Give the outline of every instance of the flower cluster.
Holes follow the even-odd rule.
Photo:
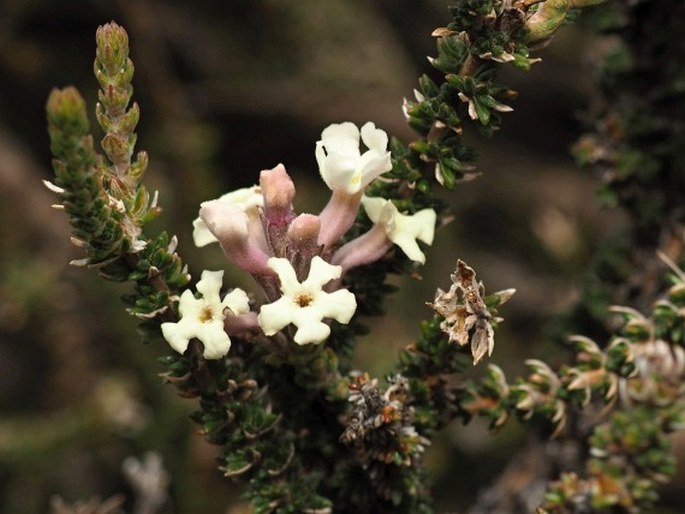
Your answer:
[[[364,196],[365,188],[379,176],[392,168],[387,134],[369,122],[360,129],[351,122],[331,125],[323,131],[315,151],[321,177],[331,191],[330,200],[319,215],[294,213],[295,186],[283,164],[261,172],[258,185],[233,191],[217,199],[202,203],[198,217],[193,223],[194,243],[200,247],[217,242],[230,262],[251,274],[262,288],[267,300],[261,307],[257,316],[250,316],[246,293],[237,289],[220,301],[221,272],[205,272],[197,288],[203,298],[197,299],[187,290],[180,299],[179,312],[182,319],[176,323],[163,323],[163,335],[173,348],[182,353],[187,348],[189,339],[196,337],[205,345],[204,358],[220,358],[228,352],[230,342],[224,326],[237,316],[248,319],[267,336],[273,336],[290,325],[297,328],[291,338],[298,344],[319,344],[329,337],[330,327],[322,320],[331,319],[347,324],[357,308],[354,293],[342,288],[342,277],[348,270],[379,260],[395,244],[413,261],[424,263],[426,259],[417,242],[432,244],[437,215],[433,209],[424,209],[412,214],[402,214],[389,199]],[[368,232],[342,245],[340,241],[355,222],[361,205],[374,225]],[[368,148],[362,154],[360,140]],[[229,310],[233,316],[226,319]]]

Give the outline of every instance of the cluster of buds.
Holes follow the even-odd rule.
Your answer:
[[[205,344],[205,358],[221,358],[231,346],[228,334],[258,326],[266,336],[273,336],[293,324],[296,330],[289,336],[298,344],[319,344],[330,336],[330,325],[323,320],[332,319],[344,324],[348,323],[356,310],[355,295],[342,287],[342,277],[351,269],[381,259],[395,243],[411,260],[423,263],[426,259],[417,242],[432,244],[436,219],[434,209],[424,209],[412,214],[401,214],[391,200],[364,196],[365,189],[375,179],[392,168],[387,134],[369,122],[360,129],[348,122],[330,126],[323,131],[315,153],[321,177],[332,192],[330,199],[320,214],[296,214],[293,207],[295,185],[282,164],[261,172],[258,185],[231,192],[215,200],[202,203],[198,217],[194,222],[194,242],[199,247],[218,242],[230,262],[251,274],[262,288],[267,299],[257,313],[250,312],[245,293],[236,289],[222,300],[219,295],[221,272],[205,272],[197,288],[203,297],[198,299],[188,292],[181,297],[179,310],[182,318],[178,323],[163,323],[162,329],[166,339],[176,351],[183,352],[191,338],[196,337]],[[361,205],[374,225],[368,232],[342,245],[340,241],[355,222]],[[360,152],[360,137],[367,150]]]
[[[562,382],[554,371],[545,362],[535,359],[528,359],[525,364],[530,368],[531,372],[522,383],[512,386],[512,395],[517,400],[515,406],[524,419],[529,419],[535,414],[540,414],[551,421],[555,427],[552,437],[558,435],[563,429],[566,423],[566,403],[559,398],[559,392],[562,386]]]
[[[128,36],[123,28],[113,22],[98,28],[96,35],[97,47],[94,69],[95,75],[100,85],[95,117],[105,134],[100,143],[106,157],[96,152],[90,130],[85,101],[74,86],[52,90],[46,106],[52,150],[56,158],[53,163],[56,177],[55,183],[44,181],[49,190],[60,195],[60,202],[53,207],[67,212],[74,227],[73,244],[86,250],[87,258],[72,261],[72,265],[98,267],[103,276],[116,280],[123,280],[116,266],[110,266],[124,253],[134,254],[143,250],[147,243],[142,234],[142,226],[160,214],[156,192],[152,197],[141,182],[148,165],[147,152],[139,151],[133,160],[136,138],[135,129],[139,120],[140,110],[135,102],[129,106],[133,91],[131,83],[135,69],[129,55]]]
[[[596,509],[634,513],[641,512],[643,508],[649,508],[658,498],[657,487],[666,482],[676,469],[669,440],[651,408],[641,406],[633,410],[615,412],[608,421],[596,427],[590,441],[590,458],[586,465],[586,477],[581,477],[574,473],[563,473],[559,480],[551,483],[543,506],[538,512],[548,514],[561,514],[590,511]]]
[[[460,402],[460,409],[466,414],[468,418],[477,414],[485,416],[490,419],[490,425],[491,429],[496,430],[504,426],[509,417],[509,410],[507,406],[507,401],[511,392],[511,388],[507,382],[504,372],[497,366],[489,363],[486,374],[478,386],[472,386],[467,389],[463,399]]]
[[[596,343],[587,337],[577,335],[569,338],[569,343],[574,344],[576,353],[576,365],[565,370],[562,380],[570,394],[569,397],[578,405],[584,408],[589,404],[592,398],[593,392],[597,392],[605,402],[612,403],[617,399],[618,385],[618,376],[607,368],[608,358],[606,353],[602,351]]]
[[[340,438],[342,442],[355,448],[357,452],[357,458],[367,471],[371,480],[379,486],[387,487],[381,478],[386,475],[385,466],[411,467],[417,461],[431,442],[419,434],[413,424],[414,410],[409,404],[409,382],[405,377],[398,375],[388,378],[388,387],[383,393],[378,386],[377,379],[370,379],[367,373],[354,375],[349,385],[350,392],[349,401],[352,405],[352,411],[348,418],[345,429]],[[390,489],[384,489],[380,494],[385,497],[391,494]]]
[[[685,398],[685,390],[682,382],[685,377],[685,352],[682,347],[673,344],[655,336],[656,327],[653,320],[647,318],[637,311],[623,307],[612,307],[613,311],[621,314],[627,319],[623,329],[624,333],[633,332],[631,339],[623,335],[614,339],[608,350],[611,355],[619,357],[624,368],[633,369],[630,373],[620,379],[619,384],[621,400],[627,404],[641,403],[665,407]]]
[[[646,316],[634,309],[622,306],[610,306],[610,311],[622,317],[622,323],[617,334],[603,352],[597,344],[587,338],[581,337],[572,338],[579,346],[578,365],[565,374],[574,378],[566,388],[570,390],[587,389],[586,396],[590,394],[590,389],[603,391],[604,400],[619,400],[623,405],[634,407],[638,404],[654,407],[679,410],[678,406],[685,400],[685,390],[682,385],[685,378],[685,355],[682,326],[685,319],[685,274],[665,254],[660,254],[660,258],[673,270],[674,283],[667,291],[663,298],[654,303],[651,316]]]
[[[568,343],[574,345],[576,365],[563,367],[558,373],[553,370],[545,362],[535,359],[526,360],[526,364],[531,370],[528,376],[515,385],[511,386],[512,399],[516,409],[525,420],[535,415],[539,415],[549,420],[554,426],[552,437],[558,436],[565,427],[569,407],[586,408],[594,397],[600,397],[604,403],[613,404],[618,398],[620,379],[608,366],[609,358],[606,351],[602,351],[595,342],[585,336],[571,336]]]
[[[536,359],[530,359],[525,362],[530,371],[526,377],[519,379],[513,386],[508,383],[504,373],[498,366],[490,363],[485,377],[476,385],[469,386],[460,407],[468,416],[481,415],[490,419],[492,429],[500,429],[506,422],[513,410],[526,420],[536,415],[548,420],[553,426],[552,437],[557,436],[562,432],[566,424],[569,405],[584,408],[589,404],[594,394],[599,394],[605,403],[615,402],[618,396],[619,377],[606,368],[608,357],[592,340],[581,336],[575,336],[569,339],[576,349],[576,362],[574,366],[565,367],[558,373],[544,362]]]
[[[685,353],[683,349],[682,327],[685,316],[685,274],[666,255],[660,254],[661,259],[672,269],[674,282],[663,298],[656,302],[649,317],[631,308],[614,306],[610,310],[624,318],[618,333],[604,351],[588,338],[574,337],[579,349],[577,365],[564,373],[561,380],[568,392],[583,391],[588,402],[591,392],[600,391],[605,401],[617,401],[627,409],[614,412],[609,420],[596,427],[589,441],[591,458],[587,464],[587,476],[583,479],[574,474],[566,474],[550,486],[544,507],[540,512],[549,513],[575,512],[588,507],[621,507],[627,512],[638,512],[640,508],[649,506],[658,498],[657,485],[667,481],[675,469],[667,432],[685,426],[685,387]]]

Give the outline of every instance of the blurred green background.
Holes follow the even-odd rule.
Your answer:
[[[432,73],[425,57],[434,53],[431,30],[447,21],[445,0],[258,0],[206,1],[0,0],[0,416],[0,513],[27,514],[47,512],[51,495],[61,495],[67,502],[124,492],[131,512],[133,493],[120,472],[123,459],[152,451],[160,453],[171,476],[170,499],[163,511],[196,514],[242,511],[239,488],[222,479],[213,462],[215,450],[198,437],[187,415],[194,407],[161,383],[156,357],[171,350],[142,346],[119,298],[127,288],[100,280],[95,273],[69,267],[68,261],[82,256],[70,243],[66,216],[50,207],[56,198],[40,184],[52,175],[43,108],[51,87],[76,84],[94,109],[97,85],[92,73],[95,28],[113,19],[128,30],[136,69],[134,98],[142,105],[137,147],[149,151],[148,189],[159,190],[164,213],[149,232],[167,229],[179,236],[179,251],[194,273],[226,266],[218,246],[199,251],[192,246],[191,225],[200,202],[256,182],[259,170],[284,162],[298,187],[296,209],[315,213],[326,201],[313,153],[322,128],[336,121],[369,121],[408,142],[412,137],[401,112],[402,97],[411,96],[420,73]],[[456,219],[439,231],[422,280],[396,280],[403,290],[389,299],[389,317],[359,344],[358,365],[380,376],[390,369],[395,353],[418,335],[417,320],[431,315],[423,303],[432,299],[436,287],[447,288],[456,257],[472,265],[491,291],[515,286],[518,292],[505,308],[493,360],[511,373],[521,372],[525,358],[542,357],[559,364],[567,357],[548,337],[552,315],[572,305],[595,243],[619,230],[621,215],[600,210],[594,200],[595,177],[575,167],[567,149],[583,130],[578,116],[591,100],[592,66],[602,45],[582,23],[563,29],[530,72],[507,71],[501,80],[521,93],[494,140],[471,139],[482,155],[477,165],[484,175],[447,196]],[[479,421],[467,427],[453,426],[433,445],[426,458],[435,473],[437,502],[445,511],[461,509],[511,460],[513,451],[527,436],[516,423],[494,438]],[[229,268],[227,281],[251,288],[251,279]]]

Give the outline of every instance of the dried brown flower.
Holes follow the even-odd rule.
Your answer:
[[[463,261],[459,259],[456,265],[456,270],[450,277],[453,283],[448,292],[438,289],[433,303],[428,303],[444,320],[441,324],[441,328],[449,337],[449,342],[455,342],[464,347],[470,340],[474,366],[486,355],[490,356],[494,348],[494,333],[493,322],[500,322],[501,318],[494,317],[484,301],[484,288],[482,284],[476,281],[476,272]],[[514,293],[513,288],[495,293],[498,305],[507,301]]]

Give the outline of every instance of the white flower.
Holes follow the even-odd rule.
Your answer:
[[[317,142],[315,154],[322,178],[331,190],[342,190],[351,195],[363,191],[366,186],[379,175],[388,171],[392,168],[390,154],[387,150],[388,138],[386,132],[376,128],[373,123],[367,122],[361,129],[361,138],[368,150],[361,155],[359,147],[360,132],[356,125],[350,122],[346,122],[339,124],[333,124],[322,131],[321,140]]]
[[[436,220],[436,212],[430,208],[419,211],[411,215],[401,214],[390,200],[378,197],[369,197],[363,196],[361,201],[370,219],[376,224],[382,225],[389,240],[400,247],[411,260],[425,263],[425,256],[417,244],[417,239],[429,245],[432,244]]]
[[[223,271],[206,271],[202,273],[201,279],[197,284],[197,291],[202,294],[202,298],[197,299],[190,290],[185,290],[181,296],[179,306],[180,321],[175,323],[170,322],[162,323],[161,327],[163,335],[172,348],[181,354],[185,352],[191,339],[196,337],[204,344],[204,356],[208,359],[217,359],[227,354],[232,344],[224,329],[224,320],[228,309],[237,315],[247,313],[249,309],[247,294],[239,289],[235,289],[221,300],[219,293],[222,285]]]
[[[259,324],[267,336],[273,335],[291,323],[298,327],[294,339],[297,344],[320,343],[330,335],[330,327],[322,322],[322,318],[330,318],[347,325],[356,309],[356,300],[352,292],[342,289],[329,294],[321,289],[332,280],[339,278],[341,274],[341,267],[331,265],[317,255],[312,259],[308,278],[301,283],[297,280],[296,274],[288,259],[271,257],[267,265],[279,275],[282,297],[276,301],[262,306],[258,318]]]
[[[214,201],[236,206],[247,214],[248,218],[259,217],[260,210],[263,206],[264,202],[260,187],[255,185],[251,187],[239,189],[228,193]],[[198,247],[202,247],[212,243],[217,242],[217,238],[213,235],[204,221],[199,217],[193,221],[193,234],[194,244]]]

